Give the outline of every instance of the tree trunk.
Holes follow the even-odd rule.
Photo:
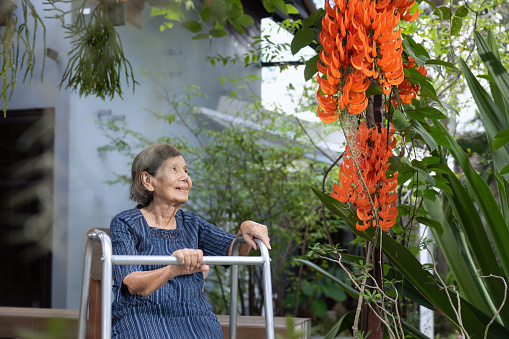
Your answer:
[[[381,321],[378,317],[381,313],[378,309],[378,305],[373,303],[362,305],[361,331],[363,334],[370,333],[368,339],[383,339],[384,337],[383,325]],[[376,126],[379,128],[382,127],[382,110],[383,100],[382,95],[368,96],[369,103],[366,112],[367,127],[370,128]],[[383,265],[382,254],[378,246],[374,245],[372,258],[373,268],[370,275],[376,280],[376,285],[372,278],[367,279],[367,286],[378,286],[379,288],[383,288],[382,282],[383,272]],[[374,288],[366,288],[372,293],[376,291]],[[376,82],[372,78],[371,83]],[[367,246],[371,245],[368,241]]]
[[[382,321],[377,317],[381,315],[378,304],[371,302],[373,303],[362,305],[361,333],[365,334],[370,333],[368,337],[370,339],[384,339],[384,331]],[[383,269],[381,251],[377,245],[373,250],[373,268],[370,275],[376,280],[376,285],[372,278],[367,279],[366,286],[378,286],[382,289],[382,283]],[[373,293],[376,290],[365,288]],[[366,246],[370,246],[369,242]]]

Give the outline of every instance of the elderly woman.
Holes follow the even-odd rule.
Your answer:
[[[177,257],[183,265],[158,266],[154,265],[115,265],[113,271],[113,305],[112,338],[148,338],[152,339],[167,338],[223,338],[222,329],[202,291],[204,280],[203,273],[208,271],[209,267],[203,263],[203,256],[217,256],[230,255],[235,237],[198,217],[195,212],[183,211],[179,208],[188,201],[188,195],[192,185],[187,166],[181,152],[176,148],[168,144],[159,144],[148,147],[136,156],[132,165],[132,182],[130,188],[130,198],[139,203],[137,207],[120,213],[112,220],[110,229],[114,255],[171,255]],[[260,238],[269,249],[270,244],[266,226],[250,221],[246,221],[241,224],[237,236],[243,236],[248,245],[241,245],[240,255],[247,255],[251,248],[257,248],[253,238]]]

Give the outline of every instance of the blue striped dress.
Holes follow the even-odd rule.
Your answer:
[[[122,283],[125,276],[136,271],[145,271],[159,269],[161,265],[113,265],[113,274],[112,339],[130,338],[156,339],[223,338],[222,330],[217,318],[202,291],[204,281],[202,273],[178,276],[170,280],[158,290],[148,297],[130,294],[127,287]],[[170,230],[150,227],[138,207],[120,213],[111,221],[110,230],[114,255],[170,255],[178,249],[191,248],[203,250],[204,256],[214,256],[225,255],[230,244],[235,237],[198,217],[196,213],[179,210],[175,216],[177,224],[176,229]]]

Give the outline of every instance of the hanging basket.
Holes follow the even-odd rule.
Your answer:
[[[12,0],[0,0],[0,26],[6,26],[12,17],[13,13],[17,6],[16,5]]]
[[[122,26],[126,24],[127,12],[127,0],[108,0],[104,2],[107,4],[108,12],[108,16],[114,26]]]

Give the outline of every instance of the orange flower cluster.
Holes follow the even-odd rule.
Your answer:
[[[402,83],[404,77],[401,57],[402,47],[401,28],[395,30],[401,19],[409,21],[415,20],[419,14],[419,10],[410,15],[410,11],[416,0],[334,0],[335,5],[332,9],[328,0],[324,3],[326,13],[322,21],[322,31],[320,35],[320,41],[323,47],[320,53],[320,59],[317,64],[319,72],[324,76],[316,75],[321,88],[317,92],[319,105],[318,114],[323,122],[328,123],[335,121],[339,117],[338,106],[342,110],[347,109],[350,114],[358,114],[363,112],[367,105],[365,92],[369,85],[369,78],[379,79],[385,94],[389,93],[392,86],[396,86]]]
[[[389,166],[388,159],[393,155],[392,150],[396,143],[394,125],[390,130],[388,135],[385,126],[379,129],[375,127],[368,129],[363,122],[357,131],[351,134],[350,144],[356,147],[353,153],[347,145],[340,169],[339,180],[342,184],[335,183],[331,196],[344,203],[349,201],[354,204],[357,211],[357,215],[361,221],[357,223],[356,228],[361,232],[371,226],[375,227],[377,223],[373,204],[378,216],[378,224],[383,230],[387,230],[394,225],[398,212],[396,205],[397,197],[396,189],[398,172],[391,178],[387,179],[385,173]],[[357,163],[368,192],[359,177],[359,172],[354,162],[354,156]]]
[[[405,78],[402,83],[398,85],[399,93],[401,100],[402,104],[410,104],[412,99],[417,97],[417,95],[420,95],[420,85],[412,85],[409,80]],[[418,66],[413,58],[409,57],[408,59],[408,63],[403,65],[404,68],[413,68],[418,70],[422,75],[427,76],[427,72],[423,66]]]

